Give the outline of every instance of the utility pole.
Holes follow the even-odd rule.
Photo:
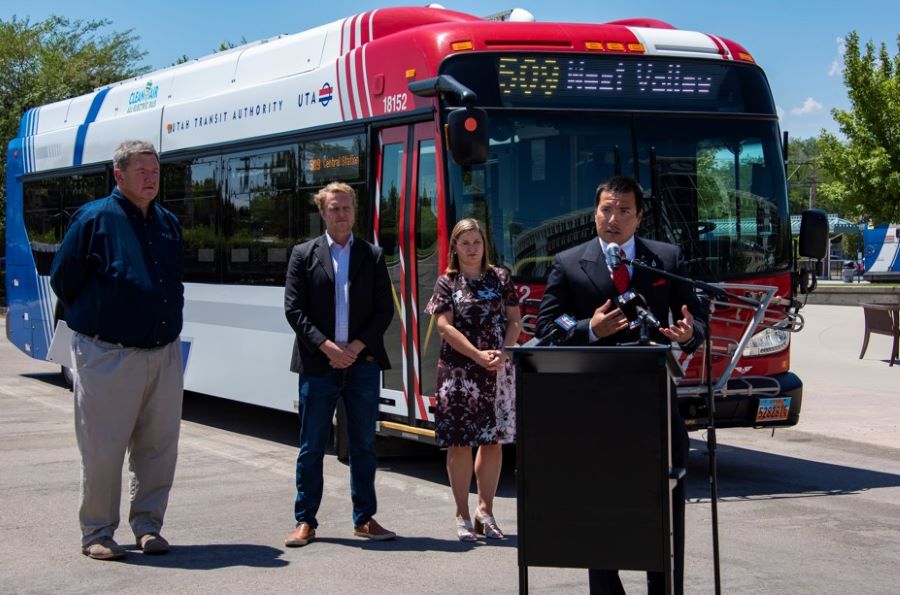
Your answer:
[[[804,161],[788,161],[789,164],[796,166],[793,171],[789,173],[786,181],[789,183],[795,174],[804,166],[812,166],[812,171],[809,179],[808,202],[808,208],[810,209],[815,208],[817,201],[817,179],[818,175],[817,170],[817,164],[815,160],[806,160]]]
[[[809,195],[809,209],[815,208],[817,201],[817,163],[814,159],[813,161],[805,162],[812,165],[812,176]]]

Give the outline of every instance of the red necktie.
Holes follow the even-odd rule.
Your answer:
[[[625,292],[628,288],[630,283],[630,276],[627,268],[624,264],[620,264],[612,269],[612,277],[613,283],[618,293],[621,294]],[[625,256],[624,252],[621,252],[621,257]]]

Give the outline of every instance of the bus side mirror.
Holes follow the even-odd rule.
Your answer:
[[[820,209],[811,209],[803,212],[801,216],[801,222],[799,236],[799,256],[820,260],[824,259],[827,253],[829,240],[829,229],[826,211]]]
[[[461,165],[469,165],[482,164],[487,160],[489,144],[488,123],[487,113],[482,109],[470,107],[453,110],[448,115],[446,129],[447,143],[454,161]]]

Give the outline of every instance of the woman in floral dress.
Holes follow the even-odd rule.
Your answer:
[[[478,533],[496,540],[504,537],[494,518],[492,508],[502,465],[502,445],[515,441],[514,372],[504,347],[515,345],[520,332],[520,315],[517,297],[508,270],[490,265],[487,256],[487,240],[481,225],[476,219],[463,219],[454,227],[450,239],[450,263],[445,273],[438,280],[425,312],[434,316],[442,339],[437,374],[436,440],[440,446],[447,448],[447,470],[456,505],[457,535],[461,541],[476,541]],[[469,514],[468,497],[473,471],[476,477],[478,500],[474,526]],[[473,463],[472,447],[478,448]]]

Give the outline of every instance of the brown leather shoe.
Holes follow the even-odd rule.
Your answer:
[[[138,545],[145,554],[152,555],[158,555],[167,553],[170,549],[170,545],[167,540],[157,533],[149,533],[141,536],[138,540]]]
[[[384,541],[393,539],[397,536],[395,533],[386,529],[379,524],[374,518],[370,518],[368,522],[354,528],[354,535],[377,541]]]
[[[304,546],[315,540],[315,530],[307,523],[301,523],[295,527],[285,540],[284,544],[288,547],[299,547]]]

